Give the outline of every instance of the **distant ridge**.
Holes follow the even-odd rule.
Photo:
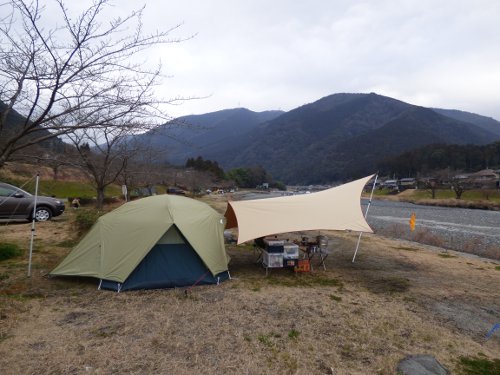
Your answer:
[[[227,148],[206,156],[216,158],[223,167],[230,168],[245,165],[263,165],[276,179],[280,179],[288,183],[322,183],[359,177],[373,172],[378,159],[431,143],[484,144],[500,138],[493,133],[473,124],[442,115],[430,109],[416,106],[391,98],[374,94],[344,94],[331,95],[309,104],[297,108],[259,126],[249,135],[245,144],[236,149]]]
[[[187,159],[203,155],[211,155],[219,150],[229,147],[255,128],[259,124],[275,118],[284,113],[283,111],[274,111],[254,112],[244,108],[234,108],[198,115],[191,115],[180,117],[151,132],[138,136],[137,139],[152,146],[167,150],[168,161],[174,164],[184,165]]]
[[[492,118],[464,111],[450,109],[446,109],[432,108],[436,112],[445,116],[476,125],[499,136],[500,136],[500,122]]]
[[[433,143],[456,144],[485,144],[500,140],[500,123],[487,117],[455,110],[432,109],[414,105],[392,98],[371,93],[340,93],[324,97],[312,103],[306,104],[287,112],[276,111],[254,112],[244,108],[229,109],[201,115],[185,116],[157,131],[140,136],[157,147],[168,150],[168,161],[182,166],[189,157],[201,156],[205,159],[214,160],[226,169],[261,165],[277,179],[290,184],[325,183],[356,178],[373,173],[378,161],[386,157]],[[175,123],[188,124],[175,127]]]

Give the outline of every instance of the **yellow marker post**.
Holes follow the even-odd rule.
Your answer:
[[[416,219],[416,215],[417,214],[413,213],[412,214],[409,221],[410,226],[410,230],[413,231],[415,230]]]

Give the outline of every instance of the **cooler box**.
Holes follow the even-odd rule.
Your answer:
[[[290,243],[286,243],[283,247],[284,259],[298,259],[299,257],[299,246],[296,244]]]
[[[283,255],[284,251],[284,246],[266,246],[265,251],[269,253],[278,253]]]
[[[283,253],[270,253],[266,251],[262,251],[263,259],[263,265],[268,268],[282,268],[283,266]]]
[[[285,244],[285,240],[281,240],[276,238],[264,238],[264,242],[266,246],[284,246]]]
[[[269,253],[283,253],[284,251],[284,246],[285,242],[286,241],[275,238],[264,238],[265,248],[265,250]]]

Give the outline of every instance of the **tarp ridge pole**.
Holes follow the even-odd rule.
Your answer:
[[[366,220],[368,213],[372,200],[376,184],[378,178],[378,174],[376,174],[375,177],[375,179],[373,183],[372,189],[367,207],[365,213],[365,220]],[[360,232],[359,235],[354,255],[352,261],[352,263],[354,263],[359,247],[361,238],[363,232]]]
[[[31,269],[32,259],[33,245],[35,233],[35,225],[36,219],[35,217],[37,204],[37,200],[39,181],[39,175],[38,172],[36,176],[35,191],[34,203],[32,217],[31,235],[29,251],[28,270],[27,276],[31,278]]]

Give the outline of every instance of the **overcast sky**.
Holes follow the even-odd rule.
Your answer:
[[[307,1],[263,0],[182,0],[175,1],[153,0],[113,0],[118,10],[133,9],[146,2],[144,23],[150,29],[166,29],[180,22],[184,25],[172,36],[185,37],[196,34],[194,38],[179,44],[165,46],[151,55],[151,60],[161,58],[165,71],[171,77],[163,81],[162,92],[167,97],[209,96],[208,98],[188,101],[169,109],[172,116],[204,113],[228,108],[245,107],[255,111],[278,109],[287,111],[331,94],[341,92],[372,92],[393,97],[417,105],[459,109],[500,119],[500,1],[496,0],[311,0]]]

